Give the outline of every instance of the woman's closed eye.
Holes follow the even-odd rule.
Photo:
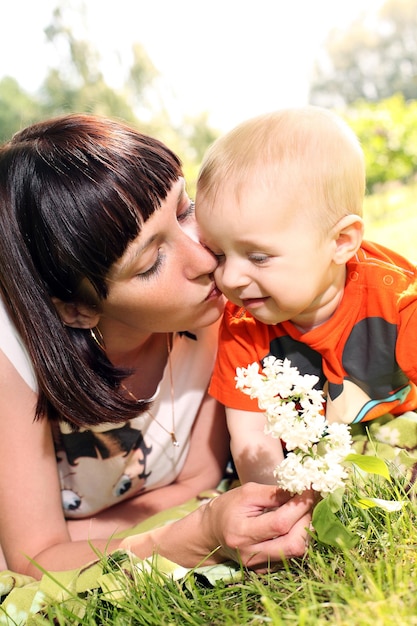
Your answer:
[[[146,279],[151,277],[157,275],[162,266],[164,259],[164,255],[160,249],[158,249],[157,256],[155,262],[148,268],[143,271],[137,273],[136,276],[141,279]]]
[[[190,219],[196,220],[195,219],[195,205],[194,201],[190,201],[186,209],[179,213],[178,212],[177,219],[179,223],[181,223],[185,222]]]

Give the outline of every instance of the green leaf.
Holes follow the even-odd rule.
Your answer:
[[[375,507],[379,507],[388,512],[392,512],[401,510],[405,504],[405,501],[389,500],[385,500],[377,498],[362,498],[357,501],[358,506],[363,509],[366,509]]]
[[[335,513],[341,509],[343,501],[343,496],[345,491],[345,487],[341,487],[330,493],[326,495],[326,499],[330,508],[333,513]]]
[[[359,538],[351,533],[340,521],[332,510],[331,505],[327,497],[326,497],[315,506],[312,518],[312,523],[318,539],[322,543],[336,547],[349,549],[355,546],[358,542]]]
[[[386,462],[381,459],[374,456],[363,455],[359,454],[349,454],[344,460],[352,463],[357,466],[362,470],[368,473],[379,475],[383,477],[391,483],[391,478],[389,472]]]

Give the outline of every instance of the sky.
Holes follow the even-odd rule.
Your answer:
[[[34,91],[40,85],[48,70],[59,56],[59,51],[47,46],[44,29],[50,21],[53,9],[58,5],[67,6],[68,25],[77,37],[90,40],[97,49],[102,59],[102,68],[107,81],[115,88],[121,85],[130,61],[130,50],[134,42],[141,42],[160,74],[160,89],[164,102],[173,122],[207,111],[211,125],[221,130],[227,130],[245,119],[280,107],[304,105],[307,101],[309,84],[313,64],[330,30],[335,27],[344,28],[365,10],[371,10],[383,4],[383,0],[205,0],[120,0],[108,2],[103,0],[7,0],[7,6],[3,6],[0,24],[0,77],[11,75],[28,91]],[[87,12],[82,19],[82,3]]]

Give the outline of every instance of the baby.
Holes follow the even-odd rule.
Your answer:
[[[341,118],[326,109],[309,106],[281,110],[246,121],[216,141],[205,156],[197,186],[196,210],[202,242],[218,257],[215,280],[228,299],[220,333],[218,356],[210,388],[211,394],[226,406],[233,456],[241,481],[274,482],[273,469],[284,455],[279,441],[264,434],[265,419],[255,401],[235,388],[236,368],[263,361],[268,354],[280,359],[288,358],[301,374],[316,374],[326,397],[325,408],[328,421],[350,423],[372,420],[388,413],[399,415],[417,408],[417,351],[417,306],[416,267],[394,252],[363,240],[362,208],[366,182],[363,152],[355,134]]]

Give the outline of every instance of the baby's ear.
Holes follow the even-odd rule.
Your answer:
[[[65,302],[53,296],[52,300],[63,323],[68,326],[75,328],[80,328],[85,329],[94,328],[98,323],[100,319],[100,315],[95,307],[84,304]]]
[[[341,218],[335,227],[335,236],[336,246],[333,259],[336,264],[341,265],[346,263],[352,258],[359,248],[363,240],[364,228],[364,224],[362,218],[357,215],[349,215]]]

